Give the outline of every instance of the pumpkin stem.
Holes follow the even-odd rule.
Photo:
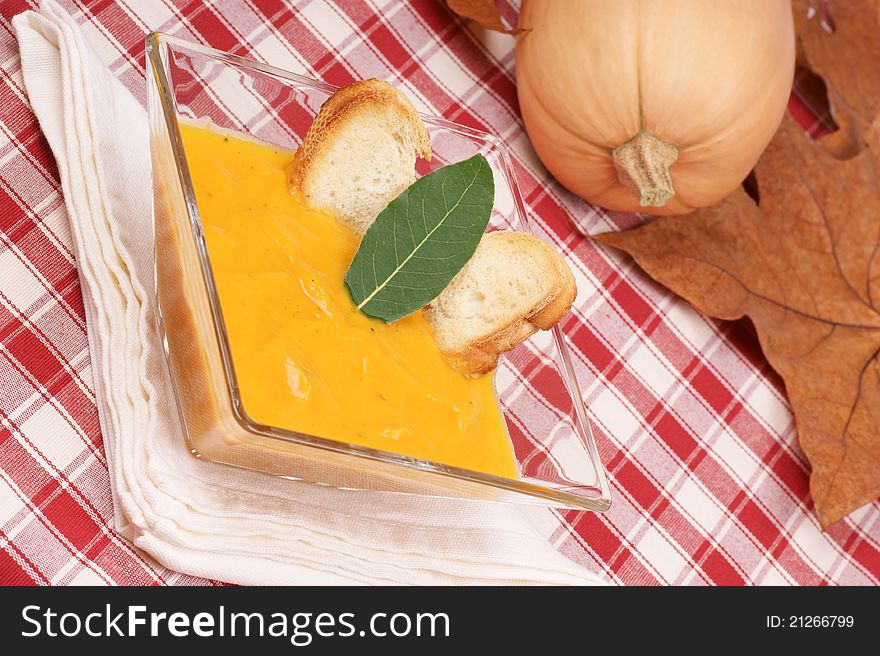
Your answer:
[[[658,207],[662,206],[675,195],[669,168],[678,158],[678,148],[660,139],[649,132],[642,131],[627,142],[612,151],[612,156],[620,181],[635,191],[639,196],[640,205]]]

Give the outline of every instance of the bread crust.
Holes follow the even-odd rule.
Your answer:
[[[292,190],[307,193],[306,189],[312,164],[320,160],[322,154],[332,142],[338,129],[361,112],[373,109],[394,110],[402,120],[408,123],[416,136],[417,154],[425,160],[431,160],[431,146],[427,131],[415,108],[405,95],[389,83],[373,78],[357,81],[339,89],[324,102],[304,138],[289,171],[289,183]]]

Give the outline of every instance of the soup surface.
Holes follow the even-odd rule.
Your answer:
[[[358,237],[331,215],[306,208],[289,193],[286,171],[293,153],[264,144],[196,126],[182,124],[181,129],[245,411],[256,422],[516,479],[518,470],[490,375],[470,380],[451,368],[435,345],[429,324],[420,312],[388,325],[370,318],[355,309],[342,280],[358,246]]]

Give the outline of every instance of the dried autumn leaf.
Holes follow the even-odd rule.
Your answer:
[[[810,69],[824,79],[833,116],[840,129],[822,138],[825,147],[838,158],[848,158],[858,153],[864,147],[865,135],[877,112],[880,101],[880,27],[877,0],[794,0],[793,7],[800,47]]]
[[[877,131],[872,131],[868,147],[853,159],[838,161],[805,133],[788,117],[756,168],[760,207],[741,188],[717,206],[684,216],[659,218],[642,227],[624,232],[599,235],[596,239],[631,254],[646,272],[708,315],[724,319],[752,318],[767,360],[783,378],[797,424],[800,442],[812,465],[810,487],[820,521],[824,528],[880,495],[880,223],[880,194]]]
[[[448,7],[455,13],[465,18],[470,19],[487,28],[496,31],[514,35],[521,33],[524,29],[508,29],[503,25],[496,0],[447,0]]]

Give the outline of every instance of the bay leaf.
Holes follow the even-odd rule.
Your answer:
[[[466,160],[443,167],[416,180],[383,210],[365,234],[345,276],[345,282],[354,303],[365,314],[389,323],[408,315],[426,305],[438,295],[472,256],[486,228],[494,202],[494,182],[491,169],[485,157],[478,154]]]

